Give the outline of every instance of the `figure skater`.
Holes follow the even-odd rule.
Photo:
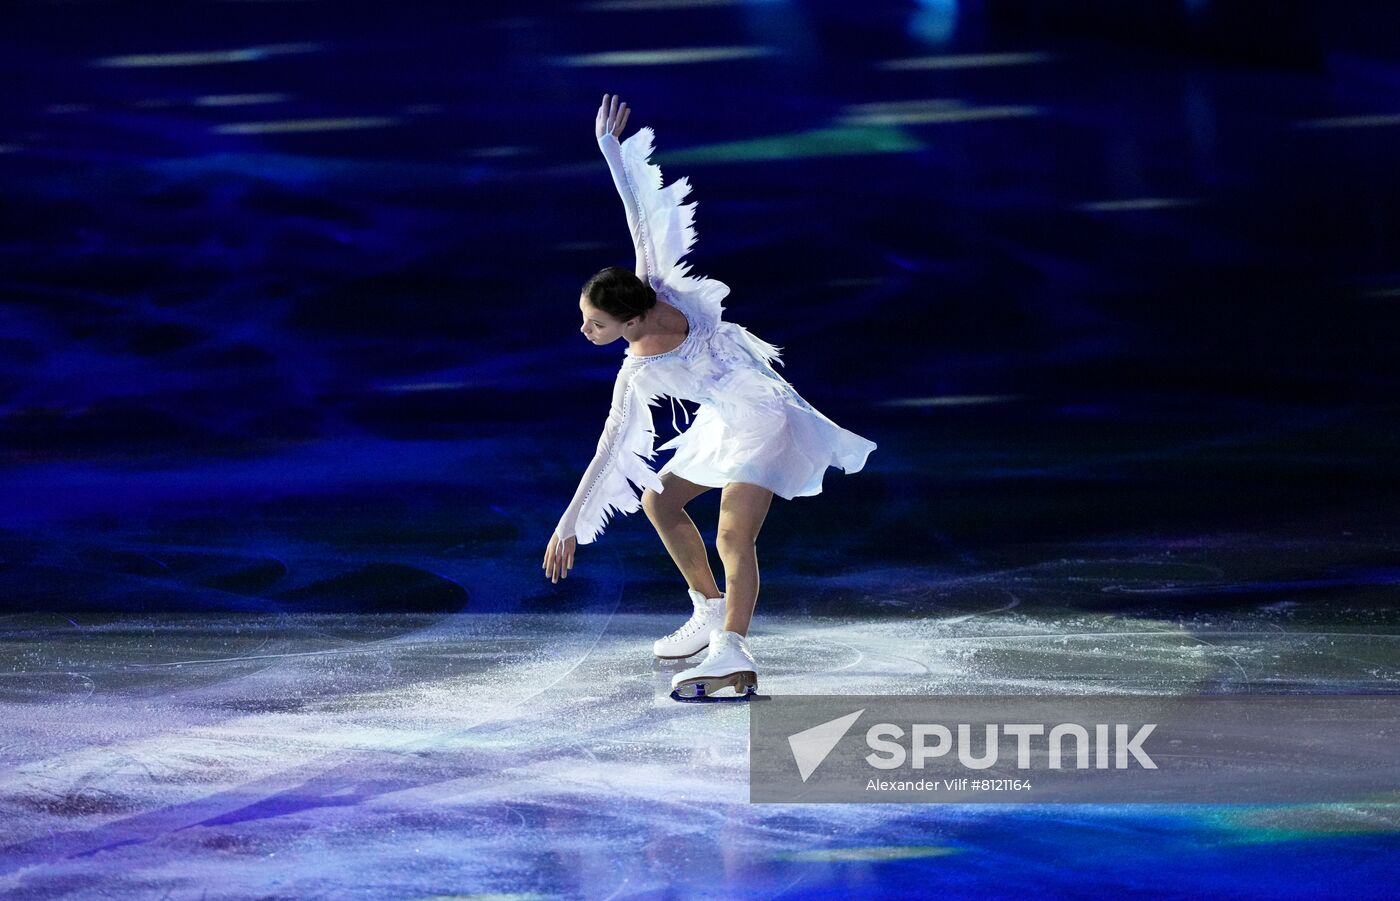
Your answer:
[[[756,540],[774,494],[786,499],[819,494],[827,466],[858,473],[877,444],[841,427],[811,406],[772,366],[782,350],[722,317],[728,286],[710,278],[688,276],[689,264],[679,262],[695,243],[694,202],[682,204],[691,187],[684,177],[665,187],[659,167],[650,163],[654,132],[646,126],[619,144],[631,110],[615,96],[605,94],[596,115],[595,135],[624,205],[636,253],[635,272],[611,266],[591,277],[581,291],[582,335],[601,346],[624,337],[628,346],[613,388],[611,406],[596,452],[547,546],[542,568],[555,584],[573,568],[576,545],[593,543],[613,515],[644,510],[687,583],[694,613],[682,627],[654,643],[654,655],[667,661],[688,658],[708,648],[702,663],[673,676],[671,697],[677,700],[744,700],[757,689],[757,666],[746,639],[759,588]],[[699,403],[693,422],[686,409],[687,429],[658,449],[676,453],[657,473],[646,462],[656,454],[650,405],[663,397],[677,399]],[[722,488],[716,545],[725,570],[726,592],[719,591],[700,532],[685,510],[686,504],[710,488]],[[628,481],[643,490],[640,501]],[[735,694],[716,697],[725,688]]]

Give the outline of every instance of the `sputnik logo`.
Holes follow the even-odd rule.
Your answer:
[[[803,782],[817,769],[864,711],[863,708],[852,713],[793,734],[788,737],[789,744]]]

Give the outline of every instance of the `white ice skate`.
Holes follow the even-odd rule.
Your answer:
[[[725,619],[727,602],[723,592],[719,598],[708,599],[700,592],[694,589],[688,589],[694,608],[692,617],[676,631],[654,643],[654,653],[656,657],[670,660],[687,658],[704,649],[708,644],[711,631],[722,627]]]
[[[756,662],[747,645],[746,638],[738,633],[717,628],[710,633],[708,652],[703,662],[697,666],[676,674],[673,678],[671,698],[678,701],[746,701],[756,692],[757,684]],[[715,696],[725,688],[733,688],[734,696]]]

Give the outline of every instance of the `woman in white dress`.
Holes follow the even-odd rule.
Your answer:
[[[757,667],[746,638],[759,587],[756,540],[774,494],[786,499],[820,494],[825,469],[835,465],[847,473],[860,472],[876,443],[841,427],[812,407],[772,366],[782,351],[722,317],[729,287],[713,279],[685,275],[690,266],[679,262],[695,243],[694,203],[681,204],[691,189],[686,177],[664,187],[659,167],[650,163],[654,134],[646,127],[619,143],[631,110],[614,95],[604,95],[595,122],[596,137],[623,202],[636,253],[635,272],[611,266],[588,280],[579,299],[583,336],[600,346],[624,337],[629,345],[614,386],[610,411],[594,456],[548,544],[542,568],[554,583],[572,569],[576,545],[594,542],[612,515],[644,510],[688,584],[694,612],[688,622],[653,646],[662,659],[683,659],[709,648],[703,663],[674,676],[672,697],[678,700],[717,700],[716,691],[728,688],[741,700],[757,689]],[[726,592],[719,590],[700,534],[684,505],[710,488],[722,488],[716,545],[725,570]],[[665,396],[701,404],[690,427],[656,449],[650,406]],[[658,473],[647,464],[657,450],[677,451]]]

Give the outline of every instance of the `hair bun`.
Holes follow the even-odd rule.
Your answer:
[[[648,312],[655,307],[659,299],[656,290],[645,280],[636,276],[634,272],[620,267],[612,266],[599,271],[586,282],[581,293],[592,304],[602,311],[623,322]]]

